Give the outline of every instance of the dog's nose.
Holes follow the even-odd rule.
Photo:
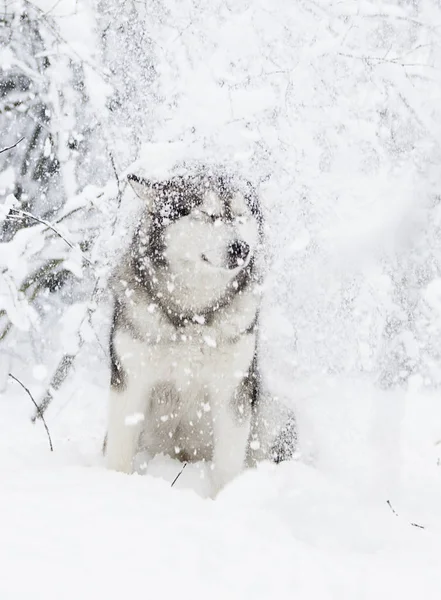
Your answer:
[[[230,269],[236,268],[242,265],[248,256],[250,251],[249,245],[244,241],[238,240],[234,240],[230,245],[228,249],[228,265]]]

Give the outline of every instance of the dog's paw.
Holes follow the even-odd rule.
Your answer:
[[[131,474],[133,471],[133,467],[132,460],[127,458],[120,455],[113,456],[108,453],[106,457],[106,468],[109,470],[115,471],[127,474]]]
[[[213,468],[210,474],[210,484],[211,489],[210,496],[212,499],[216,499],[220,492],[241,473],[235,472],[233,473],[215,468]]]

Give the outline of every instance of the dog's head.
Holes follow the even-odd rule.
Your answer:
[[[147,270],[152,269],[161,273],[161,277],[166,280],[168,292],[179,306],[188,309],[202,308],[216,302],[222,295],[227,286],[241,279],[241,274],[251,272],[256,253],[261,243],[262,221],[256,192],[249,183],[222,171],[200,170],[189,175],[174,176],[165,181],[149,181],[134,174],[127,176],[137,195],[145,202],[145,209],[135,236],[133,249],[140,269],[144,263]]]

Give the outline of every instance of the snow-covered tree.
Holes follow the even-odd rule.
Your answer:
[[[71,15],[67,28],[62,18],[56,19],[38,3],[17,1],[8,3],[0,18],[0,148],[19,144],[0,154],[0,194],[2,198],[0,221],[0,345],[5,357],[27,358],[30,351],[35,362],[42,361],[50,347],[57,354],[50,331],[67,310],[89,296],[96,282],[96,276],[87,258],[98,232],[97,226],[98,198],[106,195],[96,187],[114,175],[111,164],[112,158],[103,130],[107,115],[106,104],[109,89],[104,71],[95,62],[93,40],[93,12],[81,10],[77,15]],[[71,25],[79,26],[89,45],[82,46],[67,36]],[[90,182],[95,187],[78,194]]]

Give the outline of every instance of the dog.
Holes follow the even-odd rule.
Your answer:
[[[277,462],[291,457],[295,444],[294,417],[290,413],[275,437],[273,427],[260,410],[262,391],[259,363],[259,313],[262,284],[263,219],[257,192],[248,181],[222,167],[198,165],[178,169],[164,180],[150,180],[131,173],[128,180],[143,206],[130,247],[114,271],[110,285],[114,298],[114,308],[110,339],[111,384],[105,454],[108,468],[126,473],[132,473],[134,456],[141,449],[151,456],[163,453],[183,461],[212,461],[213,495],[248,466],[266,457]]]

